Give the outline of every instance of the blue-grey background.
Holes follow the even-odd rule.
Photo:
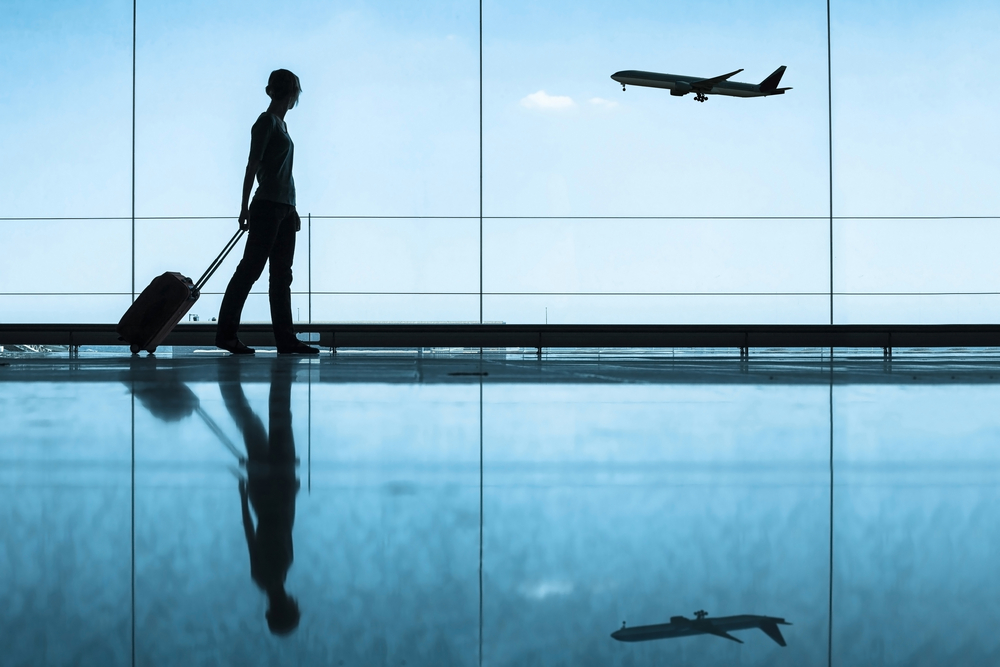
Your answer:
[[[234,219],[153,220],[165,216],[236,216],[250,124],[268,102],[262,91],[269,71],[284,66],[300,74],[305,93],[287,119],[295,142],[300,212],[313,214],[310,254],[301,234],[294,289],[304,293],[310,276],[314,299],[297,294],[294,315],[301,320],[478,321],[482,247],[483,318],[493,322],[827,322],[829,317],[829,216],[904,216],[904,220],[838,219],[834,222],[834,319],[838,322],[991,322],[997,317],[997,287],[992,250],[998,240],[997,219],[916,219],[922,216],[997,216],[997,90],[986,83],[999,47],[1000,8],[983,0],[946,3],[831,0],[828,99],[827,2],[713,0],[709,2],[500,2],[475,0],[291,2],[173,0],[136,2],[133,90],[133,6],[126,0],[3,0],[0,4],[0,125],[4,126],[0,208],[0,321],[116,321],[131,300],[133,188],[135,290],[166,269],[198,275],[235,227]],[[709,76],[743,67],[739,80],[758,82],[783,63],[788,95],[763,99],[712,98],[704,105],[643,87],[621,92],[609,74],[630,68]],[[620,220],[632,216],[759,216],[760,220]],[[220,296],[209,293],[196,308],[203,320],[216,314]],[[268,319],[263,295],[250,299],[246,319]],[[221,292],[236,260],[231,258],[207,291]],[[545,216],[613,216],[589,222]],[[98,218],[43,221],[39,217]]]

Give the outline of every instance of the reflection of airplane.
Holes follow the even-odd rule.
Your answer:
[[[792,625],[781,618],[757,615],[737,615],[708,619],[706,611],[697,611],[694,620],[681,616],[672,616],[668,624],[638,626],[626,629],[624,622],[622,628],[612,633],[611,637],[619,641],[634,642],[707,634],[713,635],[741,643],[742,641],[729,634],[730,631],[759,628],[782,647],[787,645],[777,625]]]
[[[619,71],[612,75],[612,79],[622,84],[624,91],[626,85],[633,85],[669,89],[672,96],[683,96],[694,91],[696,101],[705,102],[708,94],[712,94],[742,97],[761,97],[782,94],[791,87],[777,88],[786,66],[782,65],[759,84],[751,84],[731,81],[727,79],[744,70],[739,69],[724,75],[709,78],[705,78],[631,70]]]

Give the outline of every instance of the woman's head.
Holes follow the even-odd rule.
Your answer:
[[[276,594],[269,594],[269,607],[265,615],[269,629],[274,635],[283,636],[290,634],[298,627],[300,619],[300,611],[296,600],[282,591]]]
[[[302,89],[299,79],[295,74],[288,70],[284,69],[279,69],[271,72],[265,92],[274,101],[278,101],[282,99],[287,99],[289,109],[295,106]]]

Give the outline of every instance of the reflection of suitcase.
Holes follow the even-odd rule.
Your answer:
[[[200,296],[200,291],[242,237],[245,231],[239,230],[230,240],[198,281],[194,283],[187,277],[175,272],[167,272],[154,279],[150,284],[136,299],[121,319],[116,330],[122,340],[128,343],[133,355],[144,349],[152,353],[190,309]]]

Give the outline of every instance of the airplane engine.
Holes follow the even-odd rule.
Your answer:
[[[673,96],[683,96],[691,92],[692,92],[692,87],[689,83],[680,81],[675,81],[671,90],[670,93]]]

